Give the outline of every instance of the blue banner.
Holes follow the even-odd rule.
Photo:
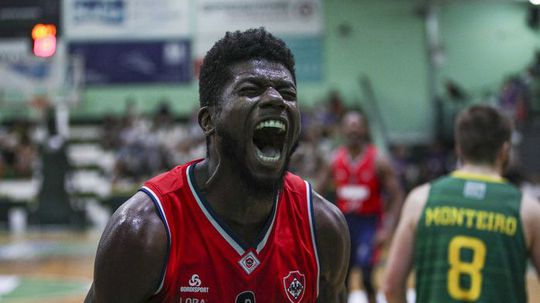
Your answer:
[[[150,41],[138,42],[81,42],[71,43],[68,48],[70,54],[82,57],[84,61],[85,71],[84,77],[86,85],[131,84],[172,83],[189,83],[192,79],[191,42],[187,40]]]
[[[298,37],[284,36],[283,39],[291,50],[295,58],[295,66],[297,79],[298,81],[313,82],[319,82],[323,80],[323,68],[322,64],[323,60],[323,39],[318,36],[311,36]]]

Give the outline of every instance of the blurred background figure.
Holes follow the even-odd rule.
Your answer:
[[[302,116],[302,131],[300,139],[302,143],[298,147],[292,157],[289,165],[290,171],[302,176],[311,183],[317,183],[324,165],[324,150],[321,124],[318,123],[312,115],[312,113],[304,113]]]
[[[330,184],[335,191],[335,202],[346,218],[351,236],[351,247],[350,268],[360,268],[363,286],[367,294],[368,302],[376,302],[376,288],[373,275],[375,267],[379,259],[380,249],[393,232],[401,206],[403,193],[398,178],[390,161],[379,152],[375,146],[371,144],[368,123],[363,115],[355,111],[350,111],[343,115],[341,126],[341,131],[344,141],[334,152],[331,162],[328,164],[318,188],[319,192],[327,192]]]

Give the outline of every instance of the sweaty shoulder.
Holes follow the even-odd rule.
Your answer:
[[[536,270],[538,276],[540,279],[540,203],[539,199],[525,193],[522,198],[521,213],[522,220],[526,241],[528,251],[533,265]]]
[[[313,192],[313,204],[316,229],[317,246],[319,255],[321,274],[321,298],[325,298],[325,291],[334,294],[339,294],[344,291],[344,283],[348,268],[350,249],[350,243],[348,227],[344,217],[338,208],[326,200],[316,192]]]
[[[410,192],[405,200],[404,205],[402,211],[400,220],[404,220],[414,229],[417,223],[420,218],[425,205],[428,199],[430,190],[430,184],[426,183],[415,188]]]
[[[94,281],[89,296],[94,299],[88,302],[134,302],[143,301],[151,297],[159,287],[167,253],[167,237],[163,223],[157,213],[153,203],[147,194],[138,192],[121,206],[113,215],[104,231],[98,247],[95,264]]]
[[[530,194],[524,193],[522,196],[521,209],[520,211],[524,228],[527,245],[530,248],[534,238],[540,239],[540,201]]]

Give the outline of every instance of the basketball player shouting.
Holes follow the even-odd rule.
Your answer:
[[[197,119],[207,138],[207,157],[181,165],[146,182],[141,190],[119,208],[112,217],[102,236],[96,256],[94,280],[85,302],[213,302],[269,303],[274,302],[346,302],[345,279],[348,265],[349,245],[347,225],[340,211],[311,189],[310,185],[299,177],[287,172],[288,161],[298,141],[300,117],[296,94],[296,82],[293,55],[283,42],[261,28],[227,34],[212,47],[202,63],[199,87],[201,108]]]

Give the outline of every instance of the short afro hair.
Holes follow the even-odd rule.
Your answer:
[[[263,59],[281,64],[291,72],[294,82],[296,83],[294,55],[282,40],[274,36],[261,27],[257,29],[251,29],[244,31],[227,32],[223,38],[216,42],[206,55],[200,69],[199,89],[200,107],[217,105],[219,101],[218,99],[226,83],[231,78],[230,69],[231,65],[253,59]]]

